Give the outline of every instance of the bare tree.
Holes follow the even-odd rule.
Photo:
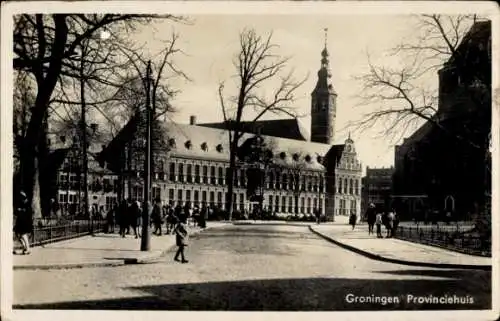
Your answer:
[[[83,42],[87,41],[90,46],[97,47],[96,34],[105,29],[114,30],[120,30],[125,33],[134,31],[138,26],[147,24],[156,19],[167,19],[178,20],[175,16],[98,14],[57,14],[47,15],[37,14],[33,15],[23,14],[14,17],[14,57],[13,61],[14,69],[20,72],[32,75],[36,84],[36,93],[34,102],[30,109],[28,125],[20,147],[20,159],[22,164],[21,185],[31,202],[34,215],[38,216],[41,211],[39,200],[39,182],[38,177],[39,163],[46,141],[44,129],[44,122],[47,118],[50,106],[57,84],[63,79],[71,78],[78,79],[79,75],[74,68],[75,54]],[[102,73],[96,81],[108,85],[113,85],[112,72]],[[99,63],[106,66],[107,60],[103,59]],[[112,57],[112,52],[107,57]]]
[[[230,219],[232,218],[234,185],[233,178],[236,167],[237,150],[243,133],[242,123],[244,112],[253,109],[257,114],[252,120],[253,124],[267,113],[283,114],[295,117],[295,113],[291,105],[295,98],[294,93],[306,80],[298,81],[294,80],[292,71],[284,73],[286,67],[290,60],[290,57],[282,57],[274,52],[279,47],[272,42],[272,32],[266,37],[259,36],[253,29],[240,32],[240,48],[235,60],[234,65],[237,71],[238,83],[237,94],[226,100],[224,93],[224,83],[220,83],[218,91],[224,118],[228,131],[230,147],[230,162],[227,174],[228,189],[226,207]],[[275,82],[279,83],[270,94],[266,95],[262,88],[273,86]]]
[[[483,121],[487,121],[484,117],[489,113],[488,98],[491,85],[491,75],[483,66],[478,70],[476,65],[470,63],[470,51],[458,50],[473,23],[481,20],[477,16],[473,15],[444,16],[440,15],[421,15],[414,29],[421,30],[421,35],[414,42],[402,43],[391,50],[391,55],[403,58],[406,62],[400,67],[377,66],[373,63],[368,54],[368,71],[364,74],[355,77],[363,85],[359,97],[361,106],[369,106],[373,109],[365,113],[361,119],[350,123],[349,126],[363,131],[378,125],[382,125],[381,136],[399,140],[424,121],[431,123],[445,134],[450,136],[477,149],[482,149],[489,141],[485,143],[471,138],[470,132],[462,132],[452,131],[443,125],[440,118],[436,117],[439,99],[437,90],[423,87],[423,82],[430,76],[434,77],[436,71],[452,58],[458,72],[463,78],[467,77],[469,96],[477,106]]]
[[[480,29],[472,29],[479,22],[485,26],[488,22],[474,15],[458,15],[454,16],[434,15],[420,15],[414,30],[419,30],[421,35],[413,41],[407,41],[394,48],[391,54],[401,59],[404,63],[399,67],[378,66],[368,59],[368,72],[356,77],[361,83],[360,105],[372,108],[359,120],[349,125],[362,131],[377,125],[382,125],[381,136],[399,140],[419,125],[425,122],[437,130],[448,143],[463,151],[461,155],[474,162],[474,175],[486,185],[491,172],[489,165],[489,149],[491,138],[491,50],[490,43],[479,42],[491,36],[491,27]],[[453,94],[458,96],[473,108],[455,113],[451,116],[439,112],[446,93],[433,89],[425,88],[424,83],[431,77],[437,77],[436,71],[442,68],[446,73],[447,68],[453,68],[453,76],[457,85]],[[439,85],[446,86],[449,80],[444,78]],[[473,39],[478,35],[482,40]],[[453,118],[454,122],[446,121]],[[470,32],[477,32],[474,36]]]

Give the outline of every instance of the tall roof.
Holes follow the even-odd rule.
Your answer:
[[[309,134],[295,117],[288,119],[262,120],[254,122],[241,122],[243,132],[251,133],[255,134],[259,133],[263,135],[286,138],[303,141],[307,141],[309,137]],[[231,128],[230,123],[222,122],[217,123],[211,123],[197,124],[198,126],[222,129],[226,129]]]
[[[229,162],[229,135],[227,130],[200,125],[178,124],[171,122],[165,122],[157,120],[157,128],[161,129],[161,136],[168,144],[168,151],[171,156],[211,160]],[[294,153],[300,156],[301,161],[307,160],[303,168],[313,170],[325,170],[318,156],[324,157],[329,151],[331,147],[330,145],[268,135],[262,135],[266,144],[273,152],[273,159],[275,163],[289,166],[293,165]],[[111,163],[117,160],[116,154],[117,148],[125,142],[134,137],[137,126],[131,123],[138,120],[134,117],[122,130],[104,151],[102,157]],[[245,133],[241,139],[240,144],[249,138],[254,137],[254,133]],[[266,124],[273,123],[272,121]]]

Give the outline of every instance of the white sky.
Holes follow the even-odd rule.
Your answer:
[[[297,78],[301,79],[309,75],[308,81],[298,90],[295,104],[298,114],[308,114],[310,110],[310,94],[315,85],[320,64],[320,53],[324,45],[324,28],[328,28],[328,46],[333,85],[338,94],[335,142],[343,142],[349,133],[345,128],[348,122],[358,120],[369,106],[357,107],[359,100],[357,96],[361,89],[359,81],[352,78],[367,69],[367,50],[373,60],[381,60],[395,64],[401,63],[397,57],[386,57],[386,52],[406,38],[416,36],[417,31],[413,28],[414,17],[406,15],[376,16],[329,15],[319,16],[268,15],[264,16],[240,15],[201,15],[191,17],[193,24],[182,24],[166,22],[147,28],[135,38],[140,42],[147,42],[148,51],[155,52],[161,49],[161,39],[168,39],[174,29],[180,36],[178,47],[187,54],[175,57],[175,64],[191,78],[191,82],[176,79],[169,82],[181,92],[172,103],[179,112],[171,116],[173,120],[179,123],[187,123],[190,115],[196,115],[199,123],[222,121],[222,115],[217,92],[219,82],[223,80],[229,81],[236,71],[232,63],[233,59],[239,48],[239,32],[245,28],[254,28],[258,34],[265,35],[272,31],[274,43],[279,45],[277,52],[285,56],[292,56],[289,67],[294,69]],[[394,142],[376,136],[380,128],[361,133],[355,132],[351,133],[363,166],[377,167],[394,165]],[[310,117],[305,117],[300,119],[302,124],[310,133]],[[437,74],[434,81],[430,86],[437,86]]]

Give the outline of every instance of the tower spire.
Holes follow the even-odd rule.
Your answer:
[[[325,36],[325,46],[323,47],[327,48],[328,31],[328,28],[324,28]]]

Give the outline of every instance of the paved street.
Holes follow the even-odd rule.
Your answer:
[[[352,310],[389,309],[491,309],[491,273],[486,271],[420,268],[375,261],[341,248],[322,239],[310,232],[307,226],[278,225],[239,225],[209,230],[192,238],[187,252],[189,264],[181,264],[171,261],[173,254],[160,263],[111,267],[72,269],[66,270],[14,271],[14,308],[65,309],[239,310]],[[408,295],[419,296],[456,296],[473,303],[455,304],[431,304],[407,302]],[[347,302],[346,297],[349,293],[358,296],[390,297],[394,303],[375,303]]]

